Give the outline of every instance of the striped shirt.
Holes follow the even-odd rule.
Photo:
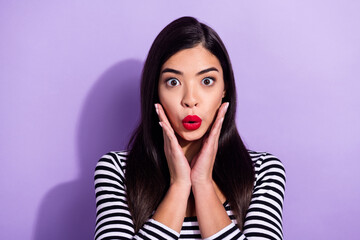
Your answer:
[[[199,225],[196,217],[185,217],[180,233],[153,219],[149,219],[135,235],[132,218],[128,207],[124,182],[127,152],[110,152],[102,157],[98,162],[95,171],[96,211],[97,209],[95,236],[95,240],[127,239],[202,239],[200,234]],[[253,162],[255,170],[255,179],[253,193],[242,231],[236,225],[236,220],[229,204],[226,200],[223,205],[232,222],[227,226],[207,239],[240,239],[259,240],[272,239],[276,240],[283,239],[282,226],[282,214],[285,186],[285,171],[283,166],[279,159],[268,153],[249,151],[250,156]]]

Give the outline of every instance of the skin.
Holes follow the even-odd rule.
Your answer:
[[[179,232],[185,216],[197,216],[201,233],[203,238],[209,237],[231,223],[223,205],[225,198],[211,177],[218,146],[218,141],[223,120],[229,103],[222,103],[222,98],[226,95],[222,69],[219,60],[200,44],[192,48],[179,51],[167,60],[162,66],[158,88],[160,104],[154,104],[159,117],[159,123],[163,130],[164,144],[164,149],[170,173],[171,179],[169,190],[153,216],[154,219]],[[186,130],[182,124],[182,119],[188,115],[198,115],[202,120],[201,127],[195,130]]]
[[[179,143],[186,153],[193,153],[188,156],[188,160],[191,161],[194,154],[200,150],[201,144],[201,140],[212,123],[225,95],[225,89],[221,64],[215,56],[202,46],[199,45],[193,48],[180,51],[168,59],[162,66],[161,71],[158,88],[159,98],[173,129],[177,136]],[[183,118],[189,115],[197,114],[203,120],[200,128],[195,131],[185,129],[182,123]]]

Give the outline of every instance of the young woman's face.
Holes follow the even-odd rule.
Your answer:
[[[222,99],[225,95],[225,88],[222,68],[220,63],[216,56],[215,56],[200,44],[192,48],[179,51],[168,59],[163,65],[160,72],[158,92],[160,101],[174,130],[180,138],[186,141],[194,141],[203,137],[211,125],[222,102]]]

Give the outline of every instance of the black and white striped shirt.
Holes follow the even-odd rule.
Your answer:
[[[102,157],[98,162],[96,167],[95,174],[96,207],[97,211],[95,235],[95,240],[126,239],[202,239],[196,217],[185,217],[180,234],[172,229],[153,219],[149,219],[139,231],[135,234],[131,215],[128,207],[124,182],[124,173],[126,165],[126,152],[110,152]],[[285,186],[285,171],[283,166],[279,159],[268,153],[249,151],[250,156],[254,164],[255,172],[255,182],[251,202],[245,220],[243,232],[235,225],[236,221],[230,206],[227,200],[224,204],[226,211],[232,222],[226,227],[207,239],[220,239],[263,240],[272,239],[277,240],[283,238],[282,229],[282,214]]]

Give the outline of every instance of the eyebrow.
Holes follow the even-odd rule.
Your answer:
[[[207,73],[211,71],[214,71],[219,72],[219,70],[218,69],[214,67],[210,67],[210,68],[205,69],[196,74],[197,75],[201,75]]]
[[[165,68],[162,72],[161,70],[161,74],[168,72],[180,75],[183,75],[183,71],[182,73],[181,71],[170,68]],[[201,71],[196,74],[197,76],[200,75],[207,73],[211,71],[214,71],[219,72],[219,70],[218,69],[214,67],[210,67],[210,68],[205,69]]]

